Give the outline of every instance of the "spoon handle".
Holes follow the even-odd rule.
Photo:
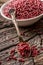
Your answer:
[[[14,24],[17,31],[18,36],[20,36],[20,32],[16,21],[14,13],[10,16],[12,16],[12,21]]]
[[[17,32],[17,34],[19,38],[20,43],[22,40],[23,42],[23,40],[20,33],[16,20],[14,11],[11,15],[13,24],[14,24]]]

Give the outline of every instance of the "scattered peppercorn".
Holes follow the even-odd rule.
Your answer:
[[[43,50],[43,48],[40,49]]]
[[[17,59],[14,55],[12,58],[13,60],[17,60]]]
[[[34,46],[32,46],[31,51],[31,56],[33,56],[34,57],[38,55],[39,53],[38,49]]]
[[[13,56],[14,56],[15,50],[16,49],[12,49],[10,52],[10,55]]]
[[[6,61],[10,61],[10,58],[7,58]]]
[[[23,62],[26,60],[22,58],[18,58],[18,61]]]

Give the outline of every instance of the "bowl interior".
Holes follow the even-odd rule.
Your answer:
[[[6,5],[13,0],[9,0],[11,1],[8,1],[1,6],[1,11],[0,11],[2,16],[7,19],[9,20],[13,20],[10,18],[9,18],[3,14],[3,10]],[[43,15],[43,14],[41,14],[37,16],[32,18],[26,19],[17,19],[17,21],[25,21],[28,20],[26,21],[38,18]]]

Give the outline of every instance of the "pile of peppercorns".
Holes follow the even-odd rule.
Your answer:
[[[34,46],[30,47],[30,45],[29,44],[25,42],[22,42],[17,45],[18,49],[18,51],[22,57],[26,57],[33,56],[34,57],[39,54],[39,53],[38,49]]]
[[[9,11],[12,7],[16,12],[15,16],[16,14],[16,19],[26,19],[35,17],[43,13],[43,2],[40,0],[12,0],[11,2],[6,5],[3,9],[3,11],[4,15],[10,18],[11,18],[10,13],[9,15]]]
[[[36,56],[41,52],[34,46],[31,47],[30,44],[29,44],[26,42],[21,42],[17,44],[16,49],[15,48],[10,51],[10,54],[8,58],[6,58],[6,61],[10,61],[13,60],[21,62],[25,62],[25,58],[34,57]],[[15,52],[19,54],[20,54],[21,57],[19,58],[18,59],[15,55]],[[2,61],[0,61],[0,65],[2,64]],[[42,51],[43,49],[43,48],[41,49]]]
[[[7,57],[7,61],[9,61],[13,59],[13,60],[17,60],[21,62],[24,62],[25,60],[25,58],[34,57],[38,55],[39,53],[38,49],[34,46],[30,47],[30,45],[26,42],[20,42],[16,47],[16,49],[12,49],[10,52],[10,55],[8,59]],[[20,54],[21,58],[19,58],[15,57],[15,52],[17,49],[17,53]]]

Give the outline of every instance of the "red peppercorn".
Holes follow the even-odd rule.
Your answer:
[[[12,49],[10,52],[10,54],[14,53],[15,51],[15,49]]]
[[[34,46],[32,46],[31,51],[31,53],[33,57],[38,55],[39,53],[38,49]]]
[[[17,59],[14,55],[12,58],[13,60],[17,60]]]
[[[43,48],[40,49],[43,50]]]
[[[18,58],[18,61],[23,62],[26,60],[22,58]]]
[[[10,55],[10,56],[14,56],[14,53],[13,53],[11,54]]]
[[[5,60],[9,61],[12,60],[13,56],[11,55]]]
[[[7,58],[6,61],[10,61],[10,58]]]
[[[15,50],[16,49],[12,49],[10,52],[10,55],[13,56],[14,56]]]

